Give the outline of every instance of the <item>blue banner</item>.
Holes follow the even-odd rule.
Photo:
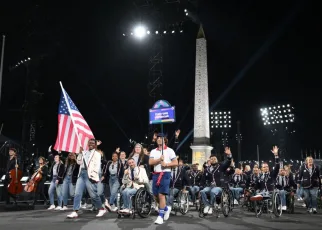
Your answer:
[[[155,124],[170,123],[175,122],[175,107],[173,106],[174,107],[155,109],[150,109],[149,112],[149,118],[150,124]]]

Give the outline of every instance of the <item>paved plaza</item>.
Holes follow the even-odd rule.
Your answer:
[[[153,223],[156,217],[154,214],[147,218],[142,220],[138,215],[136,219],[126,218],[118,219],[116,213],[109,213],[101,218],[95,218],[96,212],[84,210],[77,219],[67,219],[66,216],[70,211],[48,211],[37,205],[36,210],[9,212],[0,211],[0,229],[13,230],[31,229],[36,230],[91,230],[120,229],[124,230],[129,229],[143,229],[160,230],[164,229],[175,230],[190,230],[195,229],[202,230],[206,229],[231,230],[235,229],[240,230],[253,229],[251,230],[290,229],[294,230],[298,229],[302,230],[309,229],[322,229],[322,214],[307,214],[303,208],[297,208],[294,214],[284,214],[279,218],[273,218],[269,215],[263,215],[259,218],[256,218],[253,213],[245,212],[237,208],[232,212],[230,216],[226,218],[222,216],[218,218],[214,217],[199,218],[198,213],[194,210],[183,216],[180,214],[176,215],[171,215],[170,219],[163,224],[158,226]]]

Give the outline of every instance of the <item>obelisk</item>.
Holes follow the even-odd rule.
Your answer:
[[[191,145],[192,153],[192,163],[199,163],[200,168],[209,158],[211,154],[212,146],[210,146],[210,137],[209,114],[209,105],[208,82],[207,59],[207,44],[204,33],[202,25],[200,25],[196,41],[196,54],[195,77],[195,86],[194,121],[194,135],[193,144]]]

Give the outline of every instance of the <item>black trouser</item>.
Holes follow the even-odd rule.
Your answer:
[[[40,196],[43,198],[44,202],[48,203],[47,202],[48,200],[44,192],[44,185],[45,181],[41,181],[37,184],[36,191],[34,193],[34,203],[36,203],[38,199],[39,195]]]
[[[12,194],[8,192],[8,185],[10,184],[10,180],[7,180],[7,178],[4,182],[4,187],[3,196],[6,203],[6,204],[10,204],[10,197],[12,197],[13,198],[15,203],[16,203],[17,197],[17,196]]]

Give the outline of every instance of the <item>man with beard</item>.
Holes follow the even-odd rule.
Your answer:
[[[216,196],[220,195],[222,191],[221,184],[221,179],[222,175],[228,168],[230,166],[232,157],[231,152],[229,147],[225,147],[225,153],[227,157],[226,161],[222,163],[218,163],[218,160],[216,156],[211,156],[210,159],[211,165],[204,170],[203,176],[201,182],[201,186],[205,187],[200,192],[203,204],[205,205],[203,212],[206,214],[212,214],[213,210],[213,205],[215,201]],[[207,198],[207,194],[210,194],[210,203]]]

